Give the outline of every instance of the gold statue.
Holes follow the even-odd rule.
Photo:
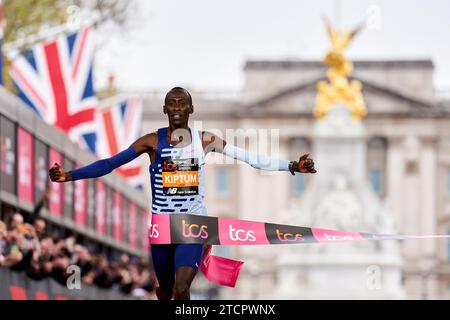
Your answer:
[[[360,119],[365,116],[367,112],[362,93],[362,85],[360,81],[356,80],[349,81],[347,77],[353,72],[353,64],[344,55],[344,50],[347,48],[354,37],[360,30],[362,26],[355,27],[354,31],[342,33],[335,30],[327,20],[325,20],[327,31],[331,41],[332,47],[325,57],[323,62],[329,66],[327,73],[328,80],[318,82],[317,85],[318,94],[316,98],[316,103],[314,109],[314,116],[321,118],[325,117],[332,106],[338,101],[349,108],[354,119]]]

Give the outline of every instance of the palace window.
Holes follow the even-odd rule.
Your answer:
[[[376,193],[380,195],[383,194],[384,179],[383,175],[383,171],[377,168],[370,170],[370,180],[373,188]]]
[[[230,181],[230,174],[228,169],[224,168],[218,168],[216,172],[216,190],[218,194],[222,196],[226,196],[229,195]]]
[[[387,140],[384,138],[375,136],[370,139],[368,143],[367,154],[367,167],[368,177],[372,186],[374,191],[381,196],[385,195],[386,186],[386,169],[387,147]]]

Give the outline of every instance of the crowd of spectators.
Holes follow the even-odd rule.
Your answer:
[[[76,236],[72,234],[66,237],[55,238],[46,233],[46,221],[34,213],[26,221],[21,213],[15,212],[5,221],[0,220],[0,267],[6,267],[19,272],[25,272],[27,276],[35,280],[51,277],[65,287],[70,274],[67,268],[72,265],[78,266],[81,274],[81,284],[93,285],[103,289],[118,290],[123,293],[142,299],[154,299],[155,293],[155,275],[140,258],[132,257],[124,253],[114,260],[102,253],[90,252],[86,247],[77,242]]]

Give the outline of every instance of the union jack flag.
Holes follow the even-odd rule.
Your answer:
[[[19,55],[11,51],[6,52],[12,61],[10,71],[13,80],[18,90],[18,96],[48,123],[60,129],[69,135],[71,139],[77,142],[83,147],[89,148],[94,154],[96,141],[95,128],[95,114],[97,101],[93,88],[92,72],[94,51],[93,31],[91,26],[82,27],[78,32],[69,35],[61,34],[54,40],[32,46]]]
[[[141,124],[142,118],[142,100],[138,97],[132,97],[127,99],[123,99],[113,103],[105,103],[103,108],[100,109],[97,115],[98,131],[97,157],[104,158],[110,157],[127,148],[136,140],[140,137]],[[115,171],[123,176],[131,186],[142,189],[143,185],[141,174],[141,159],[139,158],[129,163],[122,166]]]

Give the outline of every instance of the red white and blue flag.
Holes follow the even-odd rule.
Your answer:
[[[60,129],[67,134],[82,147],[90,149],[94,154],[96,150],[95,117],[96,107],[98,102],[93,89],[93,79],[92,75],[94,51],[93,31],[91,26],[82,27],[78,32],[69,35],[61,34],[54,40],[35,45],[18,55],[11,51],[7,52],[11,60],[10,74],[18,90],[18,94],[22,100],[48,123]]]
[[[97,156],[100,158],[108,158],[127,148],[140,137],[142,117],[142,99],[138,97],[130,97],[132,98],[117,100],[113,103],[107,103],[99,111],[97,117],[98,128],[97,135],[98,141],[102,142],[97,145]],[[142,170],[142,165],[141,158],[137,158],[129,163],[122,166],[115,171],[126,179],[129,184],[134,187],[139,188],[143,188],[143,182],[141,174]]]

